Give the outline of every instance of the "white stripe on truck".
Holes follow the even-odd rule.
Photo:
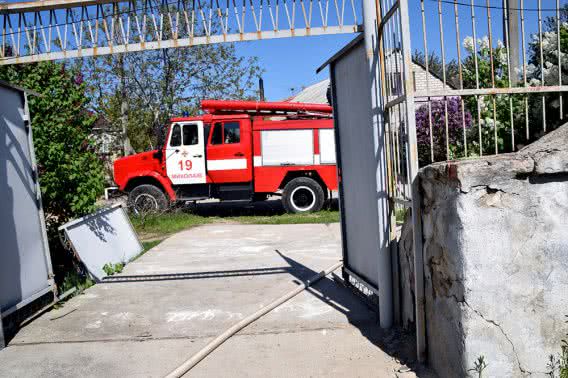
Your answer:
[[[247,169],[247,158],[242,159],[229,159],[211,160],[207,160],[207,168],[209,171],[228,170],[232,170]]]

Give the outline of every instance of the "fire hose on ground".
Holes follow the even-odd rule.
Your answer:
[[[334,271],[342,265],[342,262],[340,261],[300,284],[299,286],[237,323],[218,336],[203,348],[166,376],[166,378],[178,378],[183,376],[217,348],[238,332],[247,326],[297,295]]]

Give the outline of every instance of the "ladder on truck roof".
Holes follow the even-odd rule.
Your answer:
[[[276,116],[297,119],[332,118],[332,108],[330,105],[320,104],[289,102],[242,101],[238,100],[202,100],[201,105],[201,109],[211,114],[233,114],[238,113],[247,114],[255,116]]]

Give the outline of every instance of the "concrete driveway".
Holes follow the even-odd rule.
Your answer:
[[[97,285],[67,302],[63,307],[45,314],[20,331],[5,350],[0,351],[0,377],[91,377],[160,377],[169,372],[230,326],[295,287],[299,280],[308,278],[340,260],[339,224],[326,225],[285,225],[271,226],[215,225],[199,227],[176,234],[128,266],[114,281]],[[210,355],[187,375],[195,377],[311,377],[332,375],[354,377],[393,377],[400,365],[378,346],[386,342],[378,328],[375,315],[349,291],[327,278],[243,330]]]

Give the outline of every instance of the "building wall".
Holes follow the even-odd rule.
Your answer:
[[[430,365],[443,377],[467,376],[479,357],[484,356],[487,366],[482,376],[495,377],[522,377],[532,374],[543,377],[548,370],[549,355],[557,355],[568,331],[565,317],[568,313],[568,158],[568,124],[517,153],[480,159],[434,164],[424,168],[418,173],[422,190],[422,218],[424,239],[426,326]],[[403,323],[409,326],[413,320],[413,301],[412,234],[405,224],[399,246],[399,262],[401,271]]]

